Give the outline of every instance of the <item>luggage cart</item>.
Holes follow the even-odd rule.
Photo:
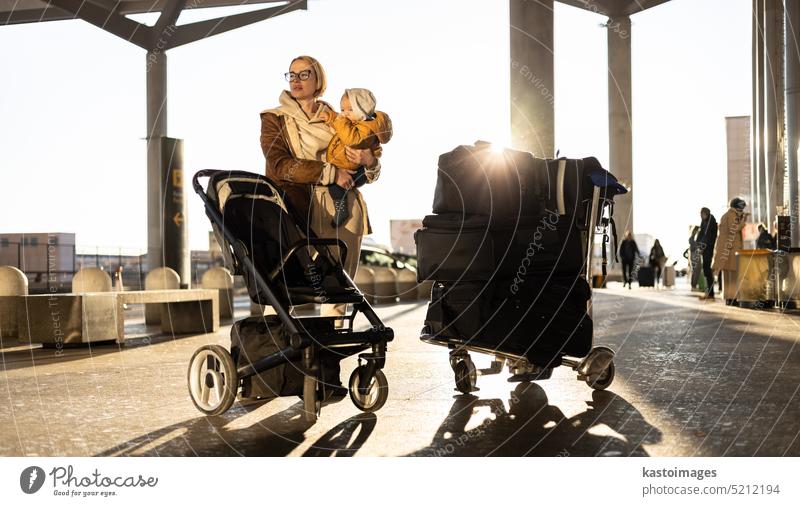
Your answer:
[[[523,355],[512,354],[480,345],[472,339],[454,338],[432,334],[430,328],[425,325],[419,338],[425,343],[447,347],[450,351],[449,362],[454,374],[456,390],[465,394],[479,390],[477,386],[477,376],[499,374],[505,365],[512,376],[511,380],[540,380],[549,379],[554,367],[543,367],[533,364]],[[593,346],[585,357],[570,357],[560,353],[555,366],[568,366],[577,373],[577,379],[584,382],[593,389],[604,390],[612,384],[615,375],[614,350],[605,346]],[[585,266],[581,274],[592,288],[592,273],[593,247],[595,236],[599,229],[603,236],[605,250],[611,220],[602,217],[606,203],[601,197],[601,188],[595,186],[592,195],[591,208],[583,235],[583,249],[585,257]],[[489,368],[477,369],[469,354],[476,353],[493,356],[494,360]],[[587,302],[587,315],[592,318],[592,300],[590,296]],[[605,272],[606,259],[605,253],[601,262]]]

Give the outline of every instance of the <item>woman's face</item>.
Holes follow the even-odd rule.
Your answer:
[[[301,100],[306,100],[314,98],[315,91],[317,87],[317,77],[314,71],[308,63],[302,60],[295,60],[290,66],[290,71],[298,76],[301,72],[308,71],[309,75],[306,80],[302,80],[298,77],[289,83],[291,96],[296,99]]]

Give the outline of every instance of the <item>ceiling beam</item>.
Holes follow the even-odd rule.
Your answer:
[[[160,39],[169,35],[175,29],[175,25],[186,3],[186,0],[168,0],[157,21],[153,27],[152,34],[152,38],[149,49],[156,47]],[[170,30],[166,30],[169,26]]]
[[[627,15],[629,16],[643,11],[651,8],[665,3],[670,0],[635,0],[628,3],[621,9],[621,15]]]
[[[7,25],[50,21],[69,20],[76,19],[74,13],[59,8],[54,5],[48,5],[48,0],[0,0],[0,25]],[[134,14],[157,12],[163,11],[170,0],[85,0],[122,16]],[[238,7],[252,5],[276,3],[277,0],[200,0],[186,3],[184,9],[198,9],[222,7]]]
[[[79,18],[106,31],[146,49],[150,48],[152,37],[152,28],[109,10],[96,4],[87,2],[83,0],[49,0],[51,4],[63,10],[73,13],[74,17]]]
[[[51,6],[40,9],[34,9],[16,10],[4,12],[0,12],[0,25],[8,25],[34,23],[45,21],[67,20],[75,18],[74,14],[56,7]]]
[[[612,17],[629,16],[667,2],[668,0],[557,0],[561,3],[586,10],[607,17]]]
[[[168,38],[165,50],[176,47],[235,29],[296,10],[303,10],[307,8],[307,0],[290,0],[287,5],[275,6],[264,9],[181,25],[177,26],[177,31]]]

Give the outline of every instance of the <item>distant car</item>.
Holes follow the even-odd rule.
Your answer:
[[[372,268],[392,268],[399,271],[400,270],[406,269],[416,273],[416,257],[393,253],[377,245],[366,244],[362,244],[360,255],[360,264]]]

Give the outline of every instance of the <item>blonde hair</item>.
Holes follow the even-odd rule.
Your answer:
[[[325,93],[327,85],[327,80],[325,72],[320,63],[313,57],[305,55],[302,55],[295,58],[291,61],[290,65],[299,60],[307,64],[313,69],[316,80],[316,87],[314,97],[318,97]]]

